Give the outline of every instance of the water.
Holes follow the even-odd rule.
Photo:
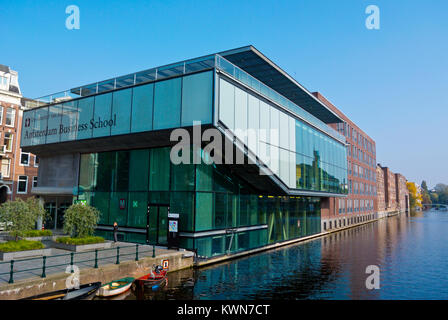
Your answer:
[[[185,270],[169,274],[167,286],[158,292],[145,294],[138,299],[337,299],[448,299],[448,277],[445,273],[448,268],[448,211],[429,211],[393,217],[306,242],[300,243],[197,270]],[[380,269],[380,290],[366,290],[365,282],[367,277],[366,270],[367,265],[377,265]],[[136,299],[134,293],[130,291],[124,299]]]

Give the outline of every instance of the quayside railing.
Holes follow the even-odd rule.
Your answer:
[[[61,272],[74,273],[77,266],[98,268],[100,265],[113,264],[119,264],[123,261],[128,261],[132,260],[139,261],[140,257],[146,253],[151,253],[152,258],[156,258],[156,250],[155,245],[148,245],[135,244],[127,246],[117,246],[112,248],[89,250],[91,251],[74,252],[45,256],[31,258],[27,258],[0,262],[0,270],[9,269],[0,273],[0,283],[4,282],[13,283],[17,274],[31,273],[30,277],[22,277],[23,280],[35,276],[39,276],[46,279],[49,269],[53,275],[61,270]],[[39,264],[39,266],[34,265]]]

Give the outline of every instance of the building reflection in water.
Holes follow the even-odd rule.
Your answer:
[[[191,269],[170,273],[168,286],[159,292],[146,294],[143,299],[284,299],[434,299],[448,298],[448,283],[439,276],[448,266],[448,261],[440,252],[447,249],[448,235],[444,226],[448,225],[448,216],[435,213],[410,213],[412,214],[392,217],[358,227],[331,234],[324,237],[231,261],[195,270]],[[367,290],[365,283],[367,278],[366,269],[368,265],[377,265],[380,269],[380,289]],[[136,299],[133,294],[125,299]]]

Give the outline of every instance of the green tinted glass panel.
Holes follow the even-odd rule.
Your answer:
[[[91,138],[92,134],[90,123],[93,117],[94,107],[94,97],[89,97],[87,98],[83,98],[78,101],[78,127],[77,140]]]
[[[170,165],[171,163],[169,158],[170,148],[158,148],[156,149],[150,149],[150,190],[157,191],[169,191],[170,175]]]
[[[33,130],[37,132],[38,133],[34,135],[32,139],[32,145],[46,144],[45,143],[46,139],[46,135],[44,134],[47,127],[48,121],[48,112],[49,108],[47,107],[43,107],[45,108],[40,108],[35,110],[34,117],[34,124],[32,124],[33,128]]]
[[[112,172],[114,180],[114,184],[113,189],[115,191],[129,191],[129,165],[130,151],[121,151],[115,153],[116,159],[116,164],[115,168],[113,168]]]
[[[171,167],[171,190],[176,191],[194,191],[194,172],[195,168],[193,164],[180,164],[176,165],[172,164]]]
[[[153,126],[152,124],[153,116],[153,98],[154,84],[150,84],[141,86],[134,87],[133,91],[132,110],[132,115],[131,132],[140,132],[145,131],[152,130]]]
[[[75,140],[77,135],[78,130],[77,126],[78,118],[78,113],[77,109],[78,101],[69,101],[63,103],[62,117],[61,126],[60,137],[60,141]]]
[[[96,191],[112,191],[113,182],[114,178],[114,173],[116,165],[116,152],[104,152],[98,154],[98,166],[96,172]]]
[[[61,118],[62,106],[60,105],[49,106],[48,121],[48,127],[49,133],[46,138],[46,142],[47,144],[52,143],[59,142],[59,137],[60,139],[59,133],[61,121]]]
[[[81,154],[80,159],[79,185],[79,190],[82,192],[92,191],[95,189],[96,179],[95,173],[96,174],[95,168],[97,156],[97,154]]]
[[[133,227],[146,227],[147,218],[147,214],[148,192],[129,192],[128,212],[128,216],[127,225]]]
[[[114,120],[111,116],[111,111],[112,93],[107,93],[109,94],[104,94],[95,96],[95,102],[93,122],[90,122],[89,125],[92,125],[92,137],[96,137],[109,136],[111,128],[114,124]]]
[[[109,219],[109,203],[110,193],[106,192],[94,192],[92,198],[92,205],[100,211],[100,219],[99,224],[110,224]]]
[[[143,149],[141,150],[134,150],[130,151],[129,170],[129,191],[148,191],[149,167],[149,149]]]
[[[110,211],[109,218],[109,224],[113,224],[115,221],[120,226],[127,226],[127,211],[128,207],[127,206],[128,196],[127,192],[111,192],[110,204],[109,213]]]
[[[131,108],[132,88],[126,89],[113,92],[113,103],[112,107],[111,118],[114,122],[114,124],[111,128],[111,134],[114,135],[129,133],[130,131],[131,112]]]
[[[212,94],[213,74],[211,70],[210,72],[200,73],[184,77],[182,85],[182,126],[188,126],[193,125],[193,121],[200,121],[202,124],[207,123],[211,123],[212,119]]]
[[[160,129],[172,128],[180,126],[181,100],[181,78],[176,78],[174,79],[158,82],[155,85],[154,110],[154,118],[153,127],[155,130]]]
[[[213,230],[213,193],[196,192],[196,231]]]
[[[170,212],[175,213],[179,213],[179,230],[183,232],[190,232],[194,231],[193,228],[193,222],[194,218],[193,217],[194,209],[193,205],[194,201],[194,192],[170,192]]]
[[[201,163],[201,164],[196,165],[196,190],[199,191],[212,191],[213,189],[213,165],[207,165],[202,162]]]

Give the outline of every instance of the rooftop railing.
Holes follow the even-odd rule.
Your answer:
[[[208,69],[213,68],[215,64],[215,59],[214,55],[208,56],[167,65],[138,72],[82,86],[37,98],[32,101],[28,102],[28,107],[33,108],[50,104],[59,103],[68,100],[84,97],[123,88],[173,77],[175,76],[188,74]]]

